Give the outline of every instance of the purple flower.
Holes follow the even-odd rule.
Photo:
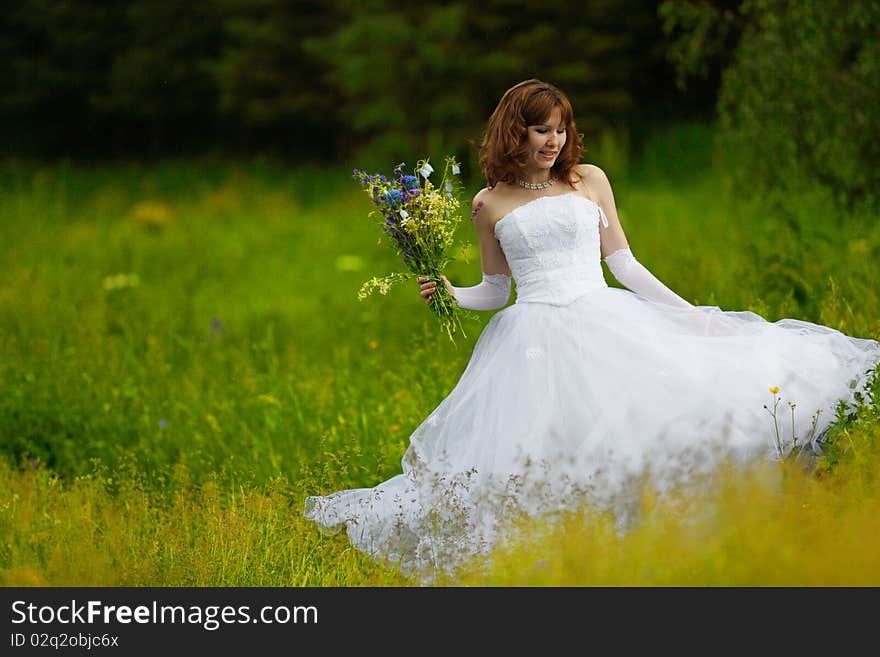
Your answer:
[[[167,424],[165,419],[160,419],[158,423],[160,428],[164,429],[166,427],[166,423]]]

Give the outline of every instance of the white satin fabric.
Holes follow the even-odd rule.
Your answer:
[[[481,283],[474,286],[466,287],[453,286],[455,302],[461,307],[476,310],[494,310],[506,305],[510,295],[511,287],[511,277],[505,274],[488,274],[483,272]]]

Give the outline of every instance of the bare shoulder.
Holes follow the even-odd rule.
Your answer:
[[[580,176],[579,186],[583,187],[589,196],[606,196],[611,193],[611,187],[610,182],[606,174],[599,166],[588,163],[580,163],[575,169],[576,173]]]
[[[486,199],[490,196],[492,191],[489,187],[484,187],[477,192],[473,198],[472,203],[472,207],[476,207],[479,203],[485,203]]]
[[[588,163],[582,163],[576,166],[577,173],[585,180],[589,183],[608,183],[608,178],[604,171],[597,165]]]
[[[492,192],[492,190],[487,187],[483,187],[480,191],[475,194],[473,199],[471,202],[471,221],[475,221],[479,217],[485,216],[487,214],[483,210]]]
[[[497,190],[489,187],[485,187],[477,192],[473,198],[472,202],[471,219],[473,221],[478,220],[485,221],[487,217],[492,215],[492,209],[497,203]]]

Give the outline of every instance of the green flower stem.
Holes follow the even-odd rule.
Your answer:
[[[431,308],[441,322],[442,326],[451,340],[454,342],[453,334],[460,330],[463,337],[467,337],[462,323],[457,303],[446,287],[439,274],[434,273],[424,274],[429,280],[438,284],[432,296]]]

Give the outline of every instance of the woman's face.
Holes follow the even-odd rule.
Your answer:
[[[545,120],[545,123],[528,126],[528,154],[527,167],[533,171],[548,170],[554,165],[566,142],[567,137],[560,108],[555,108]]]

